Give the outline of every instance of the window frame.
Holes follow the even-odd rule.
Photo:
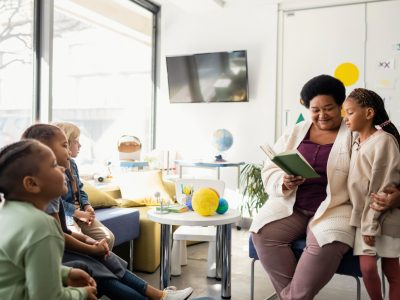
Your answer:
[[[32,120],[35,122],[43,122],[47,123],[52,121],[52,82],[53,64],[52,60],[53,56],[53,31],[54,9],[54,0],[34,0],[33,33],[33,81]],[[152,84],[150,127],[149,132],[150,149],[154,149],[156,138],[155,134],[156,130],[156,118],[157,88],[159,80],[159,66],[158,62],[159,52],[159,41],[158,30],[160,14],[160,6],[148,0],[124,0],[135,3],[153,14],[152,39],[152,49],[151,74]]]

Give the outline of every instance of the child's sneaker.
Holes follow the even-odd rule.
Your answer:
[[[182,290],[178,290],[171,288],[164,289],[164,293],[163,295],[162,300],[184,300],[188,299],[193,292],[193,289],[190,287],[187,288]]]

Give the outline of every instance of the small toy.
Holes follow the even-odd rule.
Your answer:
[[[218,193],[214,190],[210,188],[201,188],[199,189],[193,193],[192,200],[192,206],[194,211],[200,215],[205,216],[207,216],[214,215],[216,210],[217,210],[219,202],[219,197]]]
[[[219,200],[219,204],[217,210],[215,211],[219,214],[223,214],[229,209],[229,205],[227,200],[223,198],[220,198]]]

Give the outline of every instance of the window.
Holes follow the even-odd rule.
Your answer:
[[[22,132],[31,122],[32,117],[33,89],[33,52],[32,48],[33,34],[33,0],[2,0],[0,3],[0,147],[15,141],[19,140]]]
[[[53,67],[52,119],[56,121],[68,121],[78,125],[82,130],[81,139],[82,148],[78,158],[81,164],[91,164],[95,161],[104,162],[118,158],[117,141],[121,135],[126,134],[137,136],[142,143],[142,153],[150,150],[152,135],[152,112],[153,74],[152,70],[153,40],[153,13],[128,0],[84,0],[74,1],[54,0]]]

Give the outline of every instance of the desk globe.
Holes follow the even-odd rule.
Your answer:
[[[231,133],[228,130],[224,129],[217,129],[213,134],[213,144],[216,149],[221,153],[215,157],[217,162],[218,161],[225,161],[222,157],[221,152],[224,152],[230,149],[233,144],[233,137]]]

